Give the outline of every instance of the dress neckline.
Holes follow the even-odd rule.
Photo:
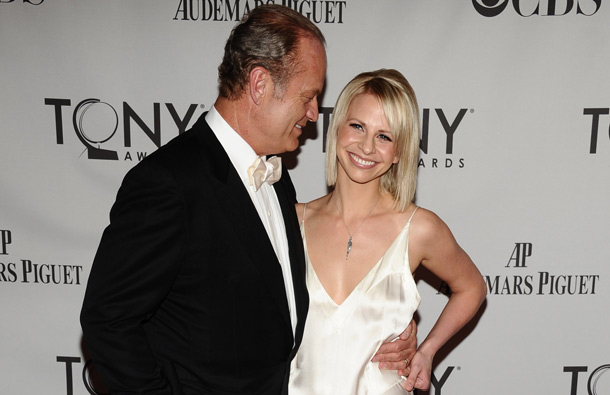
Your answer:
[[[341,303],[337,303],[328,293],[325,286],[321,281],[313,265],[309,256],[305,230],[305,215],[307,204],[306,202],[303,209],[303,214],[300,226],[302,235],[307,265],[310,266],[310,270],[325,296],[337,309],[342,307],[349,301],[354,298],[353,296],[361,286],[376,270],[381,264],[388,253],[410,227],[411,221],[415,213],[419,207],[416,206],[404,227],[401,230],[395,237],[390,245],[378,260],[357,283],[355,287],[351,290],[346,298]]]

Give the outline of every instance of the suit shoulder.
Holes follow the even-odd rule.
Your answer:
[[[164,145],[159,148],[141,162],[152,161],[172,163],[182,158],[197,149],[197,139],[194,130],[191,129],[174,138]]]
[[[173,172],[188,172],[188,170],[201,163],[209,156],[213,148],[208,147],[204,144],[204,140],[209,141],[209,138],[205,139],[200,137],[208,133],[214,134],[209,128],[202,115],[191,129],[175,137],[152,153],[135,166],[134,169],[138,167],[164,167]]]

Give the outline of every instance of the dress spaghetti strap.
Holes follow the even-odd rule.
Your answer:
[[[407,223],[408,224],[410,224],[411,220],[413,217],[415,213],[418,209],[420,207],[416,206],[415,207],[415,208],[412,213]],[[303,217],[304,219],[304,216]]]
[[[300,226],[301,224],[302,228],[304,225],[306,209],[308,203],[305,203],[303,208],[303,212],[301,222]]]

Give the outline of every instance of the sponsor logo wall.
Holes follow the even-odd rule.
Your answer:
[[[324,141],[334,102],[343,86],[359,72],[384,67],[399,69],[409,78],[418,96],[422,126],[417,203],[438,213],[449,225],[462,246],[478,265],[490,290],[482,311],[437,357],[430,395],[546,394],[585,395],[610,394],[607,300],[610,296],[610,80],[606,66],[610,63],[610,4],[605,0],[475,0],[464,2],[409,0],[364,1],[263,0],[172,0],[92,1],[0,0],[0,186],[0,293],[3,303],[0,343],[0,392],[10,394],[104,394],[89,361],[78,318],[91,263],[122,177],[137,162],[190,127],[211,106],[217,94],[216,72],[226,37],[237,20],[254,7],[273,2],[290,6],[316,22],[327,38],[328,72],[317,124],[307,128],[298,151],[284,156],[302,201],[324,195]],[[423,301],[418,312],[420,340],[431,327],[451,290],[424,271],[416,275]]]

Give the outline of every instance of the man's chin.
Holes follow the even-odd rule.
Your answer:
[[[297,139],[295,139],[292,141],[284,147],[285,149],[284,153],[285,152],[291,152],[295,151],[299,148],[300,144],[299,140]]]

